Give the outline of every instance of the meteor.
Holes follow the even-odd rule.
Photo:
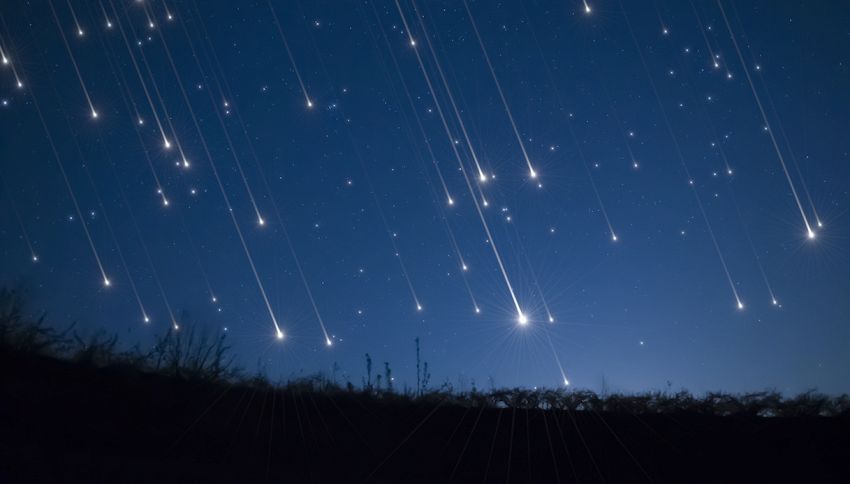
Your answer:
[[[418,109],[414,101],[391,46],[376,8],[372,3],[372,10],[382,34],[382,37],[401,83],[418,128],[420,134],[424,142],[430,158],[449,204],[452,207],[455,203],[454,199],[450,193],[441,169],[435,155],[429,138],[426,133],[419,114]],[[405,15],[401,15],[405,29],[409,32]]]
[[[163,112],[167,124],[175,141],[182,165],[183,169],[188,169],[190,165],[189,161],[186,156],[176,132],[169,114],[164,102],[164,99],[159,90],[155,77],[152,72],[144,50],[139,50],[142,62],[148,75]],[[128,25],[133,36],[136,36],[136,32],[127,12],[124,13],[128,18]],[[135,57],[130,46],[125,37],[125,42],[135,65]],[[167,139],[162,132],[164,141],[167,147],[170,146]],[[117,13],[113,4],[111,4],[116,17],[117,22]],[[144,82],[139,72],[139,76],[144,88]],[[151,107],[156,117],[156,112],[151,102]],[[119,28],[122,32],[122,37],[124,34],[119,21]]]
[[[223,118],[220,112],[212,90],[206,90],[210,102],[214,109],[221,128],[224,134],[225,139],[247,192],[252,205],[254,209],[258,225],[262,227],[266,223],[259,210],[252,190],[245,175],[242,165]],[[168,60],[171,66],[186,103],[188,105],[190,101],[186,95],[182,82],[179,77],[178,71],[165,38],[162,31],[158,31],[163,46]],[[189,36],[188,31],[184,23],[183,28],[194,59],[200,72],[205,73]]]
[[[69,9],[76,28],[77,33],[79,37],[84,37],[84,32],[79,22],[72,4],[71,0],[66,0]],[[52,1],[51,3],[51,9],[52,7]],[[61,25],[60,28],[61,31]]]
[[[228,196],[214,159],[207,144],[194,109],[187,96],[185,88],[180,77],[176,74],[176,70],[164,39],[160,33],[167,56],[175,72],[175,78],[201,143],[203,149],[221,193],[225,206],[238,237],[263,300],[279,340],[283,338],[283,333],[272,308],[264,286],[255,265],[254,260],[249,250],[241,229],[234,213],[233,207]],[[215,99],[211,102],[216,105]]]
[[[53,0],[48,0],[48,4],[50,7],[55,22],[58,28],[59,32],[76,74],[90,109],[93,120],[97,118],[97,113],[93,104],[87,88],[80,72],[75,58],[65,35],[53,4]],[[77,23],[75,14],[71,5],[70,0],[68,0],[68,4],[74,18]],[[84,35],[77,22],[78,30],[80,36]]]
[[[807,238],[811,240],[815,239],[815,235],[799,197],[795,186],[788,170],[784,159],[772,129],[769,128],[770,125],[760,97],[756,89],[751,76],[750,71],[744,59],[736,37],[734,34],[724,8],[721,1],[717,0],[718,5],[741,65],[744,71],[764,124],[769,129],[766,129],[786,178],[806,229]]]
[[[2,40],[0,43],[0,59],[2,59],[2,65],[9,66],[11,69],[15,78],[16,83],[16,87],[20,89],[23,88],[23,83],[21,79],[18,74],[15,64],[11,61],[6,49],[4,48]],[[3,22],[4,26],[5,28],[5,22]]]
[[[249,133],[243,120],[239,109],[234,108],[234,112],[242,131],[251,155],[257,166],[261,180],[268,195],[278,224],[282,231],[304,287],[328,347],[332,346],[332,342],[310,286],[293,243],[274,198],[273,194]],[[219,91],[223,96],[227,94],[228,99],[233,97],[225,75],[214,49],[211,49],[211,55],[206,57],[214,71],[217,65],[221,78],[214,73],[212,77]],[[197,61],[197,55],[186,28],[184,24],[184,32],[193,55]],[[199,23],[206,35],[206,28],[201,19]],[[204,54],[206,50],[200,49]],[[214,62],[210,62],[210,56]],[[215,302],[215,296],[212,301]]]
[[[531,179],[536,179],[538,175],[531,163],[524,144],[518,130],[511,111],[505,97],[488,54],[478,30],[470,9],[466,0],[462,0],[477,39],[495,84],[501,100],[511,124],[514,133],[521,150],[529,171],[529,175]],[[586,11],[589,13],[589,7],[585,2]]]
[[[713,229],[703,205],[702,200],[696,187],[688,165],[682,152],[681,147],[673,129],[669,118],[661,100],[658,89],[652,76],[633,30],[631,23],[621,0],[620,5],[629,33],[639,57],[645,74],[649,82],[668,134],[673,142],[673,146],[687,178],[689,186],[699,209],[701,216],[706,227],[728,283],[740,310],[743,308],[736,286],[731,276],[724,256],[721,250]]]
[[[112,11],[123,40],[131,59],[134,68],[157,125],[159,131],[163,141],[163,145],[166,150],[171,149],[171,144],[166,135],[160,118],[137,62],[135,55],[124,30],[114,4],[109,0]]]
[[[64,164],[62,161],[37,100],[33,92],[31,96],[33,103],[46,135],[47,140],[55,160],[60,170],[62,177],[71,199],[75,210],[100,272],[102,280],[105,286],[109,286],[110,282],[108,278],[98,252],[96,248],[73,190],[66,172]],[[52,2],[50,2],[51,7],[52,9]]]
[[[588,15],[592,13],[592,10],[590,6],[586,0],[583,0],[584,13]]]
[[[475,206],[478,215],[483,227],[491,248],[493,252],[519,318],[524,319],[525,317],[521,308],[497,247],[483,213],[474,189],[464,168],[462,160],[456,145],[453,141],[453,137],[445,116],[439,102],[436,97],[435,90],[418,50],[414,50],[419,66],[432,97],[450,146],[458,163],[459,168]],[[401,17],[404,18],[404,14],[398,1],[399,0],[395,0],[396,7]],[[484,203],[486,208],[487,204],[485,199]]]
[[[39,259],[35,251],[28,232],[19,212],[16,204],[3,178],[0,178],[0,186],[2,186],[3,190],[6,194],[8,200],[22,233],[25,242],[30,253],[32,262],[36,263]]]
[[[560,360],[555,349],[548,331],[548,328],[544,326],[543,328],[544,334],[545,334],[551,350],[557,366],[561,375],[562,381],[565,387],[571,385],[566,375]]]
[[[300,86],[308,108],[313,108],[313,103],[308,93],[301,75],[281,25],[270,0],[266,1],[272,14],[272,19],[283,42],[286,51]]]
[[[698,24],[700,32],[703,38],[710,55],[710,61],[714,69],[718,69],[721,67],[718,61],[720,56],[715,54],[707,35],[701,18],[697,10],[695,5],[692,0],[689,0],[691,7]],[[727,73],[727,78],[731,78],[731,74]]]
[[[463,120],[445,76],[441,65],[428,35],[426,32],[423,36],[430,51],[447,96],[449,100],[459,127],[478,173],[478,178],[481,183],[485,183],[487,178],[481,167],[473,145],[469,137]],[[423,31],[425,31],[425,27],[422,18],[417,9],[415,2],[411,1],[418,21]],[[407,29],[406,20],[404,20],[406,30]]]

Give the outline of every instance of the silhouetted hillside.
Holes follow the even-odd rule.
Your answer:
[[[85,342],[70,331],[56,332],[38,321],[29,321],[5,305],[0,322],[0,482],[509,482],[850,482],[850,425],[848,397],[833,398],[811,393],[788,399],[770,392],[739,396],[712,394],[699,399],[688,394],[600,395],[584,391],[511,389],[461,393],[439,390],[402,394],[372,386],[343,388],[321,377],[297,380],[277,388],[261,378],[240,378],[229,364],[223,339],[165,335],[151,351],[116,352],[114,338],[96,338]]]

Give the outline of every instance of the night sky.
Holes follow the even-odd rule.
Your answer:
[[[659,389],[719,390],[850,391],[850,223],[848,189],[850,178],[850,7],[842,2],[770,1],[476,1],[457,1],[277,1],[246,1],[4,1],[0,40],[6,62],[0,68],[0,285],[27,287],[29,306],[59,328],[76,321],[80,334],[117,333],[123,345],[148,345],[175,324],[183,331],[226,331],[238,364],[251,373],[260,368],[275,381],[322,371],[360,385],[368,352],[379,369],[389,361],[398,387],[415,384],[415,339],[418,335],[435,387],[448,380],[457,390],[495,386],[569,386],[628,391]]]

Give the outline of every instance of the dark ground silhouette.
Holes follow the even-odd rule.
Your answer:
[[[685,411],[654,413],[479,407],[437,394],[415,399],[345,390],[322,391],[305,384],[277,390],[262,381],[235,384],[184,379],[143,372],[128,365],[101,367],[17,351],[1,350],[0,361],[0,482],[449,482],[705,482],[850,482],[850,419],[846,416],[763,417],[745,413],[723,416]]]

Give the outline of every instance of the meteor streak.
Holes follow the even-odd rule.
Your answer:
[[[449,100],[467,147],[469,150],[478,174],[479,181],[486,184],[487,178],[481,167],[473,145],[469,137],[463,120],[445,76],[442,68],[428,35],[424,34],[423,36],[434,60],[439,75]],[[417,8],[415,2],[411,0],[415,15],[424,33],[425,27]]]
[[[728,283],[736,301],[739,310],[744,307],[728,268],[724,257],[696,187],[688,165],[685,159],[669,118],[661,100],[657,87],[649,69],[632,27],[631,23],[621,0],[620,5],[627,28],[636,50],[660,111],[668,134],[673,142],[673,146],[687,178],[689,186],[699,209],[701,216],[709,234],[715,250]]]
[[[92,118],[96,119],[98,115],[93,104],[87,88],[80,72],[75,58],[65,35],[53,4],[53,0],[48,0],[48,4],[53,15],[54,20],[58,28],[59,32],[76,74],[88,104]],[[76,17],[71,6],[70,0],[68,0],[68,4],[74,17],[74,21],[76,22]],[[77,24],[78,31],[80,36],[84,35],[77,22]]]
[[[238,107],[234,106],[233,110],[240,126],[251,155],[259,171],[261,180],[271,202],[273,212],[282,231],[291,255],[294,261],[301,280],[328,347],[332,346],[332,340],[328,332],[323,318],[321,314],[297,253],[282,216],[274,197],[261,163]],[[226,94],[228,98],[232,98],[232,93],[223,70],[214,49],[210,48],[211,55],[206,57],[214,72],[217,66],[220,76],[220,83],[218,76],[212,75],[221,94]],[[187,41],[197,61],[197,56],[187,30],[184,25],[184,31],[187,36]],[[199,16],[199,23],[204,33],[207,34],[206,28]],[[225,101],[225,107],[229,107],[229,103]],[[207,50],[200,49],[205,55]],[[214,62],[210,62],[210,56]]]
[[[313,103],[307,91],[299,69],[296,63],[288,42],[278,18],[270,0],[267,2],[272,15],[272,19],[283,42],[286,51],[300,86],[308,108],[313,108]]]
[[[763,107],[761,99],[756,89],[751,76],[749,67],[744,59],[736,37],[732,29],[721,0],[716,0],[739,60],[744,71],[764,124],[767,128],[767,132],[769,136],[798,208],[806,229],[807,238],[811,240],[816,236],[810,224],[797,192],[796,188],[791,177],[780,149]]]
[[[529,171],[529,175],[531,179],[536,179],[538,174],[532,165],[521,137],[517,128],[516,124],[497,77],[489,56],[480,35],[470,9],[466,0],[462,0],[466,10],[474,32],[478,41],[494,82],[516,138],[521,150]],[[589,7],[585,2],[586,11],[589,13]]]
[[[520,306],[514,290],[502,261],[502,259],[476,196],[475,191],[463,166],[462,160],[455,144],[445,116],[439,102],[436,97],[436,92],[431,81],[418,50],[415,49],[414,52],[416,56],[419,66],[430,92],[445,132],[449,144],[452,149],[472,199],[478,215],[487,236],[487,240],[493,252],[517,313],[518,321],[521,325],[527,323],[527,319]],[[394,1],[401,17],[403,18],[404,14],[398,1]]]
[[[60,157],[54,141],[34,93],[31,93],[32,100],[42,126],[45,132],[46,138],[50,147],[55,160],[60,170],[65,185],[71,199],[80,224],[84,232],[100,272],[102,280],[105,286],[111,286],[103,265],[90,233],[84,217],[80,208],[66,172],[64,164]]]
[[[170,149],[171,145],[166,135],[158,113],[139,67],[135,56],[120,21],[120,19],[114,5],[110,0],[110,5],[123,40],[131,59],[133,66],[145,95],[163,141],[163,145],[165,149]]]

